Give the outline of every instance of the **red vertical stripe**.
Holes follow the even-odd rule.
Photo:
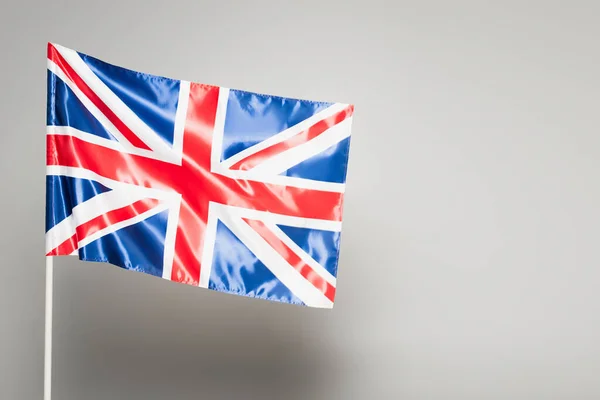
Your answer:
[[[206,193],[206,189],[203,177],[210,176],[210,148],[218,104],[219,88],[213,86],[197,84],[191,84],[186,122],[184,130],[183,156],[181,172],[175,179],[184,182],[187,190],[183,193],[175,242],[175,251],[171,279],[175,281],[198,285],[199,281],[205,232],[208,218],[208,204],[210,193]]]

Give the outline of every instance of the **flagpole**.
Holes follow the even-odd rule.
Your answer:
[[[46,256],[46,285],[45,308],[45,352],[44,375],[44,400],[51,400],[52,350],[52,327],[53,305],[53,256]]]

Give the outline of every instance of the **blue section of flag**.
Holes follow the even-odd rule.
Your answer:
[[[304,304],[286,286],[281,283],[265,265],[221,222],[218,222],[209,287],[214,290],[254,297],[298,304]]]
[[[143,74],[127,69],[109,64],[87,55],[79,53],[84,61],[103,83],[107,86],[143,121],[168,143],[173,144],[175,117],[178,101],[180,85],[180,81],[158,76]]]
[[[230,90],[228,99],[226,119],[224,128],[222,161],[284,130],[301,122],[331,105],[331,103],[321,102],[315,102],[270,96],[237,90]]]
[[[52,209],[46,209],[46,231],[47,231],[70,215],[74,207],[97,195],[111,190],[97,182],[88,180],[64,176],[52,175],[46,175],[46,203],[47,207],[52,205]]]
[[[345,183],[346,179],[347,165],[348,155],[350,143],[350,138],[346,138],[332,146],[326,150],[296,165],[279,175],[338,183]]]
[[[116,232],[108,234],[79,249],[79,256],[81,260],[90,261],[108,262],[126,269],[137,271],[160,277],[162,273],[168,211],[164,211],[140,222],[121,229]]]
[[[48,70],[48,89],[47,116],[47,125],[54,126],[67,126],[107,139],[115,140],[112,136],[96,118],[90,113],[67,85],[52,72]],[[55,93],[52,99],[52,93]]]
[[[340,242],[340,232],[334,232],[314,229],[293,227],[282,225],[277,226],[301,248],[329,272],[334,276],[337,276],[338,253]]]

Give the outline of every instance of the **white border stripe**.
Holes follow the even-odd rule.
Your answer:
[[[324,151],[350,136],[351,130],[352,116],[333,126],[311,140],[307,142],[289,149],[271,157],[250,170],[250,173],[277,175],[302,162]]]
[[[131,147],[126,147],[121,143],[117,141],[104,138],[77,129],[69,126],[56,126],[48,125],[46,131],[47,135],[53,135],[72,136],[86,142],[120,152],[141,156],[153,159],[159,159],[155,153],[151,151],[143,149],[134,149]]]
[[[179,93],[178,104],[175,119],[174,129],[173,148],[178,157],[178,164],[181,165],[182,160],[184,131],[188,108],[190,89],[190,82],[181,80]]]
[[[279,280],[295,295],[308,306],[324,308],[332,308],[333,304],[325,295],[308,281],[296,270],[252,228],[240,218],[235,218],[231,215],[225,214],[220,214],[221,220],[242,242],[252,253],[260,259],[275,276]]]
[[[171,279],[175,248],[175,243],[179,218],[179,214],[181,205],[181,195],[177,194],[177,198],[170,201],[170,206],[165,237],[164,248],[162,277],[165,279],[172,280]]]
[[[336,278],[325,268],[319,263],[315,260],[282,231],[279,227],[271,223],[265,224],[272,232],[275,235],[293,251],[320,276],[324,279],[330,284],[335,287],[336,285]]]
[[[218,216],[218,208],[215,203],[209,201],[208,219],[205,231],[202,257],[199,283],[199,287],[208,288],[212,267],[214,248],[216,239]]]
[[[134,134],[152,150],[165,159],[173,161],[173,152],[165,142],[149,127],[117,96],[95,74],[76,51],[54,44],[56,49],[77,73],[81,78],[96,94],[117,116]]]
[[[46,128],[46,135],[53,135],[72,136],[89,143],[117,151],[131,153],[122,143],[85,132],[69,126],[60,126],[48,125]]]
[[[125,183],[106,178],[89,170],[81,168],[50,165],[46,167],[46,175],[62,175],[77,178],[96,181],[112,189],[120,189],[138,193],[141,197],[145,197],[166,200],[172,200],[180,195],[175,192],[170,192],[159,189],[144,187],[132,184]]]
[[[225,121],[230,89],[226,88],[219,88],[218,102],[214,124],[211,153],[211,170],[214,172],[221,172],[223,169],[220,164],[222,152],[222,147]]]
[[[317,113],[305,120],[267,139],[238,153],[221,163],[222,168],[228,169],[241,160],[257,152],[276,144],[284,141],[309,128],[316,123],[333,115],[345,109],[349,104],[336,103]]]
[[[214,208],[218,210],[219,217],[223,215],[230,215],[239,218],[245,218],[259,220],[264,222],[278,225],[278,224],[295,227],[317,229],[336,232],[340,232],[342,225],[340,221],[334,221],[318,219],[296,217],[249,209],[225,205],[214,203]]]
[[[62,175],[71,177],[96,181],[110,188],[125,187],[130,187],[133,189],[138,188],[138,186],[129,184],[106,178],[87,169],[74,167],[69,167],[57,165],[46,165],[46,175]]]

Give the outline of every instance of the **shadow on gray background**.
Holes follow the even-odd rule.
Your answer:
[[[83,264],[62,258],[57,261],[60,284],[56,288],[55,305],[57,321],[68,321],[67,325],[55,327],[55,398],[120,398],[127,392],[127,399],[165,399],[174,395],[178,399],[210,398],[215,399],[259,398],[266,399],[307,399],[325,395],[328,387],[335,389],[340,359],[326,344],[326,326],[314,326],[315,317],[327,326],[328,311],[305,310],[299,307],[280,304],[264,305],[252,304],[260,301],[188,287],[129,272],[107,264]],[[97,287],[93,282],[103,282]]]

